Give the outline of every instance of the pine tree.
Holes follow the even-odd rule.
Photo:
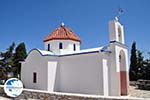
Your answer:
[[[13,61],[14,53],[13,52],[15,47],[15,43],[14,42],[8,47],[10,48],[7,48],[5,52],[1,52],[0,55],[0,59],[1,57],[0,62],[0,73],[1,77],[0,78],[2,79],[6,79],[7,77],[7,73],[12,72],[12,66],[14,65]]]
[[[137,56],[136,51],[137,53],[136,46],[136,42],[133,42],[131,50],[130,64],[130,68],[129,73],[130,81],[136,81],[137,79]]]
[[[15,43],[14,42],[9,46],[10,47],[6,49],[6,52],[2,52],[1,51],[0,56],[2,59],[0,60],[0,64],[3,68],[4,66],[7,72],[11,72],[11,68],[13,65],[13,61],[12,60],[14,55],[13,52],[15,47]]]
[[[150,52],[148,52],[148,56],[149,56],[144,62],[145,74],[144,79],[149,80],[150,80]]]
[[[25,59],[27,55],[26,48],[24,43],[20,43],[16,48],[15,50],[14,61],[14,73],[17,78],[19,74],[20,76],[21,69],[21,65],[20,61],[24,61],[24,59]]]

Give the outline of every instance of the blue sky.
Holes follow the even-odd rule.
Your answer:
[[[121,17],[120,21],[124,25],[125,29],[125,39],[126,45],[130,48],[133,41],[137,41],[137,47],[146,53],[146,52],[150,51],[150,15],[149,11],[150,7],[150,0],[0,0],[0,33],[1,37],[0,44],[0,51],[4,51],[13,41],[17,44],[21,42],[25,42],[28,51],[34,48],[44,49],[43,40],[47,35],[55,29],[60,26],[61,22],[64,22],[66,26],[73,30],[82,40],[82,49],[86,48],[90,48],[105,45],[109,43],[108,36],[108,21],[114,18],[117,13],[117,9],[119,6],[124,9],[124,13]]]

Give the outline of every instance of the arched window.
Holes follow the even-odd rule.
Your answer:
[[[122,42],[122,35],[121,37],[122,33],[121,28],[122,27],[118,26],[118,36],[119,42]]]
[[[119,61],[121,64],[121,55],[119,55]]]
[[[63,45],[60,41],[59,45],[59,49],[63,49]]]
[[[121,27],[118,27],[118,33],[123,33],[121,31]]]
[[[76,51],[76,46],[77,45],[73,44],[73,50]]]
[[[48,49],[46,50],[50,51],[50,44],[48,44]]]

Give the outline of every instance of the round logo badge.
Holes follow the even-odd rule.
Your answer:
[[[17,97],[18,96],[22,93],[23,89],[23,84],[22,83],[19,79],[15,78],[11,78],[7,80],[4,85],[4,91],[8,96],[13,97]]]

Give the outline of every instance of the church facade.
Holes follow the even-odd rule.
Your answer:
[[[109,44],[101,47],[80,50],[80,46],[81,42],[80,38],[63,24],[55,30],[44,39],[45,50],[34,49],[30,51],[25,61],[21,63],[22,67],[21,68],[21,79],[25,87],[26,88],[44,90],[51,92],[59,92],[74,93],[89,94],[109,96],[113,96],[128,95],[129,78],[128,75],[128,52],[127,47],[124,40],[124,28],[117,19],[109,21]]]

